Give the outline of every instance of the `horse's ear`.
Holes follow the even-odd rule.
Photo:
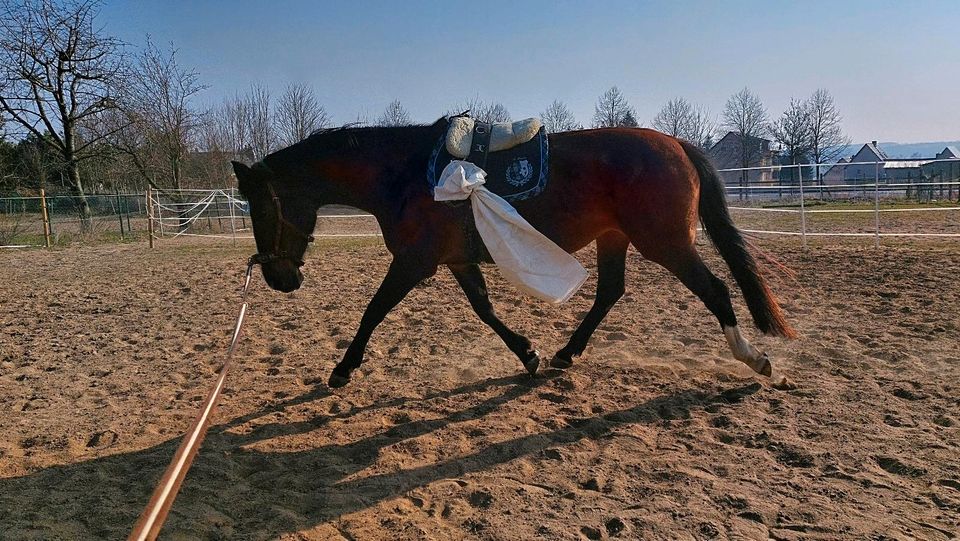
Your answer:
[[[233,168],[234,172],[238,179],[244,177],[250,172],[250,168],[244,164],[240,162],[236,161],[230,161]]]
[[[238,186],[241,192],[247,193],[252,179],[252,172],[250,168],[241,162],[231,161],[234,172],[238,182]]]

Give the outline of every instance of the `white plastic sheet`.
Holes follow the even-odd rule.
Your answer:
[[[538,231],[517,213],[509,203],[484,187],[486,172],[468,161],[452,160],[441,173],[440,183],[434,190],[434,199],[438,201],[461,200],[470,199],[477,230],[496,264],[507,279],[523,292],[555,304],[565,302],[580,288],[587,278],[587,272],[577,260]]]

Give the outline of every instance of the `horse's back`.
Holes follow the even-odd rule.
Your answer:
[[[694,222],[699,184],[696,170],[677,139],[653,130],[633,128],[602,128],[550,134],[550,175],[547,187],[536,199],[515,203],[516,208],[531,223],[558,244],[571,251],[581,248],[605,232],[611,230],[623,230],[627,222],[642,223],[648,228],[657,228],[661,222],[672,220],[685,226]]]

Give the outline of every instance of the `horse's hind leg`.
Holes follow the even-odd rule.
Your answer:
[[[448,265],[455,278],[467,296],[470,303],[479,318],[494,330],[507,346],[520,360],[528,372],[532,375],[536,373],[540,363],[540,358],[537,352],[532,349],[529,339],[511,330],[499,319],[489,299],[485,282],[478,264],[458,264],[456,265]]]
[[[626,253],[629,242],[628,238],[618,231],[611,231],[597,238],[597,259],[598,273],[597,292],[592,307],[564,347],[556,353],[549,365],[556,368],[567,368],[572,365],[573,359],[582,355],[593,333],[611,309],[624,293],[625,265]]]
[[[709,270],[692,245],[690,248],[672,253],[666,258],[651,259],[659,263],[678,277],[684,285],[694,293],[718,319],[730,348],[735,358],[746,364],[757,373],[768,376],[772,373],[771,365],[767,355],[750,344],[740,333],[727,286]]]

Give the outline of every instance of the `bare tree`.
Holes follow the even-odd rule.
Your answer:
[[[251,146],[255,160],[261,160],[276,148],[276,137],[272,120],[269,91],[262,84],[255,84],[250,89],[245,97],[249,114]]]
[[[811,148],[811,127],[807,104],[798,100],[792,99],[789,106],[777,120],[771,125],[771,133],[776,141],[782,146],[784,156],[793,164],[802,164],[807,156]],[[790,181],[796,181],[798,168],[791,168]]]
[[[324,107],[320,104],[311,88],[303,83],[289,84],[278,100],[275,112],[276,135],[280,144],[287,147],[304,139],[317,130],[325,127],[329,122],[329,117]]]
[[[203,129],[204,146],[209,150],[216,150],[235,156],[237,160],[244,161],[248,160],[258,161],[274,150],[277,138],[272,121],[269,92],[261,85],[254,85],[244,94],[237,94],[224,100],[220,105],[209,112],[208,124]]]
[[[713,145],[718,130],[715,118],[710,115],[702,105],[694,105],[689,116],[682,138],[705,150],[709,149]]]
[[[195,145],[202,117],[192,100],[206,87],[199,82],[197,71],[183,68],[177,63],[177,51],[172,45],[166,50],[158,49],[148,38],[145,47],[137,56],[130,80],[123,95],[123,115],[120,121],[126,123],[127,127],[116,132],[117,136],[112,138],[118,148],[129,156],[145,180],[157,188],[157,177],[169,179],[169,185],[178,190],[183,188],[183,165],[190,148]]]
[[[723,114],[724,126],[737,135],[738,140],[735,151],[741,168],[751,167],[757,163],[763,152],[762,137],[769,132],[769,121],[767,112],[760,99],[746,87],[728,99]],[[741,171],[741,187],[747,186],[748,171]],[[741,198],[745,195],[741,189]]]
[[[79,137],[80,125],[99,115],[117,108],[117,97],[125,72],[123,45],[119,40],[103,34],[94,24],[100,4],[95,0],[0,0],[0,107],[20,129],[45,141],[62,157],[84,229],[92,227],[91,215],[80,174],[80,162],[100,154],[103,140],[110,134],[90,134],[87,139]]]
[[[475,117],[485,122],[495,123],[500,122],[508,122],[512,121],[512,117],[506,107],[501,103],[495,102],[487,105],[485,108],[481,107]]]
[[[668,101],[652,121],[653,127],[664,133],[690,142],[703,149],[707,149],[712,145],[716,130],[716,125],[702,106],[692,104],[683,98],[679,97]]]
[[[635,113],[620,90],[614,86],[601,95],[595,108],[595,112],[593,122],[594,127],[613,127],[629,125],[632,118],[633,127],[637,125],[635,118]]]
[[[238,93],[231,97],[224,100],[222,104],[211,112],[212,132],[208,134],[208,142],[212,143],[212,147],[223,151],[240,154],[250,151],[252,157],[252,140],[251,131],[252,117],[248,101]]]
[[[584,127],[576,121],[573,114],[565,104],[559,100],[554,100],[546,110],[540,113],[540,118],[547,132],[552,133],[582,129]]]
[[[223,186],[228,185],[232,174],[232,169],[229,165],[230,161],[240,161],[250,165],[253,161],[251,152],[237,151],[227,136],[226,121],[226,102],[204,113],[197,134],[197,144],[200,151],[193,162],[197,176],[208,186]]]
[[[410,115],[398,99],[392,101],[378,118],[377,125],[382,126],[405,126],[411,123]]]
[[[465,111],[469,111],[472,118],[484,122],[492,123],[503,122],[510,122],[512,119],[510,113],[504,105],[498,102],[487,103],[479,99],[479,97],[475,97],[448,111],[448,114],[458,114]]]
[[[826,89],[818,89],[806,102],[807,113],[809,117],[810,129],[810,154],[815,164],[829,163],[836,160],[850,142],[849,136],[844,135],[841,127],[842,117],[836,107],[833,98]],[[823,174],[818,166],[818,178],[821,184],[823,183]]]
[[[668,135],[679,138],[683,137],[693,109],[690,103],[683,98],[679,97],[668,101],[652,121],[652,126],[656,129]]]

